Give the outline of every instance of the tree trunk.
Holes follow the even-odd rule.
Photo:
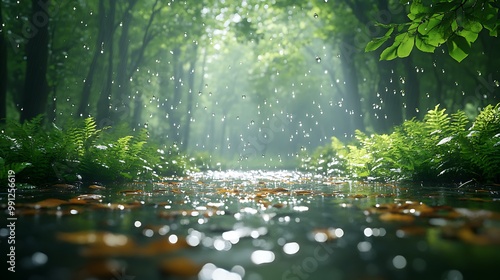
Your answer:
[[[104,0],[99,0],[99,28],[93,57],[88,71],[85,79],[82,93],[82,97],[78,108],[77,115],[86,117],[89,113],[89,102],[91,94],[92,87],[94,80],[95,73],[97,69],[98,63],[103,60],[104,55],[101,51],[101,47],[103,46],[105,38],[106,20],[106,13],[104,4]]]
[[[22,109],[19,121],[24,122],[29,120],[36,116],[45,112],[48,100],[49,90],[46,76],[48,61],[48,53],[49,35],[48,31],[49,17],[47,8],[49,1],[44,2],[39,0],[32,0],[32,12],[30,24],[31,37],[28,42],[26,48],[26,69],[24,90],[22,104]]]
[[[7,90],[7,50],[5,37],[4,32],[3,20],[2,11],[2,6],[0,3],[0,123],[4,123],[7,115],[7,102],[6,98]]]
[[[105,53],[106,51],[108,56],[107,75],[106,80],[102,90],[99,96],[97,107],[97,118],[96,116],[97,124],[101,127],[113,124],[115,119],[111,116],[110,103],[110,99],[112,95],[113,75],[113,58],[114,46],[113,48],[114,23],[116,3],[116,0],[110,0],[110,5],[105,26],[105,41],[103,41],[104,48],[103,49]]]
[[[182,148],[185,152],[188,148],[190,133],[190,129],[191,121],[193,114],[192,109],[193,111],[193,97],[195,93],[195,68],[197,60],[198,45],[194,45],[192,52],[193,52],[191,58],[188,76],[188,84],[189,90],[187,98],[187,103],[185,123],[183,130],[182,141]]]
[[[397,70],[396,71],[397,61],[378,61],[377,66],[379,76],[376,99],[371,103],[379,105],[379,107],[375,109],[373,121],[373,125],[376,132],[381,133],[387,132],[392,127],[401,123],[403,118],[402,115],[402,111],[401,95],[399,91],[399,77],[395,74]],[[378,58],[379,54],[377,52],[376,57]]]
[[[131,11],[137,2],[137,0],[130,0],[126,9],[124,13],[122,22],[121,31],[118,47],[118,63],[116,81],[117,87],[112,100],[114,105],[118,107],[118,113],[123,112],[119,115],[115,116],[118,120],[122,115],[126,115],[124,117],[132,116],[130,110],[122,110],[127,109],[120,106],[129,106],[128,104],[124,104],[125,97],[130,95],[130,77],[128,76],[129,64],[129,46],[130,42],[129,33],[130,24],[132,20],[132,16]]]
[[[181,53],[179,45],[173,49],[173,69],[174,73],[173,92],[173,97],[169,103],[171,105],[166,109],[169,110],[169,122],[172,134],[170,138],[180,146],[182,146],[180,134],[180,125],[181,119],[179,106],[181,103],[182,92],[183,78],[183,65],[180,58]]]
[[[340,60],[341,58],[342,69],[345,85],[344,93],[343,97],[344,103],[342,107],[345,111],[346,117],[349,121],[346,133],[350,134],[353,133],[355,129],[364,130],[361,107],[360,94],[358,84],[358,74],[354,59],[354,54],[350,48],[355,45],[354,42],[354,36],[351,34],[345,34],[342,37],[341,53]]]

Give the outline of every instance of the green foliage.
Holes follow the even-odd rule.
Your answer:
[[[333,137],[331,145],[320,147],[310,157],[303,159],[303,167],[308,170],[312,170],[334,176],[346,176],[352,178],[371,178],[379,180],[448,181],[464,180],[473,178],[485,181],[500,181],[500,103],[495,106],[489,105],[483,109],[472,124],[463,112],[459,111],[452,114],[447,114],[445,109],[441,109],[437,106],[426,114],[423,121],[410,120],[395,128],[391,134],[377,134],[368,136],[361,132],[357,131],[355,141],[345,146],[337,139]],[[332,162],[341,164],[333,165]]]
[[[500,24],[498,17],[498,1],[492,0],[468,1],[430,0],[414,0],[401,2],[409,4],[408,22],[397,24],[379,24],[389,30],[383,37],[376,38],[367,44],[365,51],[373,51],[377,49],[390,39],[394,30],[399,31],[395,34],[393,43],[381,53],[380,60],[391,60],[398,57],[403,58],[410,54],[414,46],[421,51],[432,53],[445,42],[448,47],[448,54],[459,63],[468,56],[472,45],[477,39],[480,32],[484,29],[488,30],[490,36],[497,36]]]
[[[40,116],[22,125],[16,122],[9,121],[0,137],[0,170],[13,170],[16,174],[16,182],[25,182],[36,185],[56,183],[71,183],[82,181],[116,182],[138,180],[147,180],[174,175],[183,175],[188,168],[188,162],[175,145],[168,147],[149,141],[147,130],[142,130],[134,135],[126,135],[130,130],[124,128],[120,129],[110,128],[98,129],[94,119],[88,118],[79,122],[70,121],[64,130],[54,125],[49,129],[44,128],[42,124],[43,118]],[[3,176],[8,173],[2,172]]]

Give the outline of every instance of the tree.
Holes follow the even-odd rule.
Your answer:
[[[113,119],[110,115],[111,112],[110,107],[110,101],[112,93],[112,88],[114,76],[113,69],[113,63],[114,43],[113,39],[115,30],[114,26],[116,6],[116,0],[109,0],[109,7],[104,24],[99,27],[104,29],[104,39],[102,42],[101,51],[106,50],[108,56],[107,67],[106,79],[103,85],[98,99],[96,120],[100,126],[108,125],[112,123],[112,118]]]
[[[30,38],[26,46],[26,70],[22,104],[22,109],[20,119],[22,123],[40,114],[44,113],[46,109],[49,91],[46,74],[47,74],[48,55],[49,35],[48,31],[49,19],[48,9],[49,1],[32,0],[32,10],[29,31]]]
[[[479,38],[479,33],[485,29],[489,31],[489,35],[497,37],[500,24],[498,14],[500,4],[498,0],[463,1],[459,0],[450,1],[446,0],[414,0],[409,2],[409,8],[408,21],[403,23],[378,24],[388,29],[385,35],[374,39],[366,45],[366,51],[372,51],[380,47],[390,39],[394,42],[380,54],[380,60],[391,60],[398,57],[403,58],[408,56],[412,51],[414,47],[423,52],[431,53],[443,44],[447,44],[449,55],[459,63],[468,56],[472,45]]]

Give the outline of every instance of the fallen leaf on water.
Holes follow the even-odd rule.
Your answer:
[[[173,252],[184,248],[190,248],[190,247],[185,239],[186,238],[178,237],[177,236],[177,240],[174,244],[165,238],[159,239],[150,243],[138,250],[139,253],[147,256]]]
[[[276,203],[272,205],[272,207],[280,209],[281,208],[285,207],[286,206],[282,203]]]
[[[118,192],[120,193],[118,194],[129,195],[142,195],[143,193],[143,191],[141,190],[123,190]]]
[[[91,185],[87,188],[99,190],[103,190],[107,188],[106,187],[98,185]]]
[[[411,215],[408,215],[396,213],[384,213],[379,216],[380,221],[381,220],[387,222],[413,222],[415,219],[415,217]]]
[[[57,239],[64,242],[82,245],[89,245],[108,246],[113,247],[124,246],[133,242],[126,235],[113,233],[104,231],[80,231],[78,232],[60,232],[55,235]]]
[[[78,204],[78,203],[97,202],[101,202],[103,197],[102,195],[94,194],[83,194],[69,200],[70,203],[74,203]]]
[[[170,276],[188,277],[192,277],[197,276],[203,266],[194,262],[190,259],[183,257],[178,257],[180,258],[171,259],[163,261],[160,265],[160,271],[164,274]]]
[[[457,237],[464,242],[476,245],[500,245],[500,228],[474,228],[466,225],[459,228],[457,233]]]
[[[399,237],[416,236],[426,235],[427,230],[428,229],[422,226],[406,226],[400,228],[396,231],[396,235]]]
[[[463,198],[459,198],[459,200],[466,201],[483,202],[491,202],[494,200],[490,199],[481,198],[475,197],[471,197],[469,198],[465,197],[461,197]]]
[[[77,187],[76,186],[68,184],[55,184],[53,185],[52,186],[52,187],[61,188],[69,189],[73,189]]]
[[[487,210],[472,210],[465,208],[455,208],[455,211],[461,215],[461,216],[466,217],[472,220],[482,220],[487,219],[496,220],[500,220],[500,213]]]
[[[125,203],[123,204],[117,203],[106,203],[104,204],[102,203],[93,204],[91,205],[97,209],[101,209],[118,210],[132,209],[137,208],[142,206],[143,205],[139,202],[133,202],[129,203]]]
[[[360,194],[352,194],[354,195],[350,195],[347,197],[357,199],[366,198],[367,196],[368,195]]]
[[[297,195],[304,195],[311,194],[314,192],[310,190],[296,190],[292,192]]]
[[[57,207],[64,204],[68,204],[69,202],[64,200],[52,198],[50,198],[41,201],[26,205],[26,206],[36,208],[52,208]]]
[[[122,256],[153,256],[161,254],[174,252],[181,249],[190,247],[184,238],[180,238],[178,237],[175,244],[164,238],[143,245],[139,245],[129,239],[129,241],[121,245],[108,244],[106,243],[100,244],[94,243],[82,251],[82,255],[89,257],[99,257]]]

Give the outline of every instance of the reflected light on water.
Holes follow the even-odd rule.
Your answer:
[[[392,261],[393,266],[398,269],[402,269],[406,267],[407,263],[406,258],[400,255],[398,255],[394,257]]]
[[[275,255],[272,251],[264,250],[255,250],[251,255],[251,261],[255,264],[259,265],[260,264],[270,263],[274,261],[275,259]]]
[[[360,252],[367,252],[371,250],[372,246],[373,245],[369,242],[367,241],[363,241],[358,243],[357,247]]]
[[[221,239],[216,239],[213,244],[214,248],[219,251],[227,251],[231,249],[232,245],[229,241]]]
[[[299,251],[300,247],[298,243],[296,242],[289,242],[291,243],[287,243],[283,246],[283,250],[286,254],[291,255],[295,254]]]
[[[178,239],[177,235],[173,234],[168,237],[169,242],[173,244],[177,243]]]
[[[108,234],[104,234],[103,239],[104,243],[109,246],[111,247],[116,246],[121,246],[125,245],[128,241],[128,237],[126,235],[120,234],[112,234],[106,233]]]
[[[241,280],[245,273],[244,268],[238,265],[233,267],[230,271],[218,267],[211,263],[208,263],[203,266],[198,275],[198,279],[203,280]]]
[[[235,244],[239,242],[240,236],[238,232],[233,230],[225,232],[222,234],[222,238],[232,243],[233,244]]]
[[[293,210],[300,212],[304,212],[309,210],[310,209],[306,206],[295,206],[294,205]]]

